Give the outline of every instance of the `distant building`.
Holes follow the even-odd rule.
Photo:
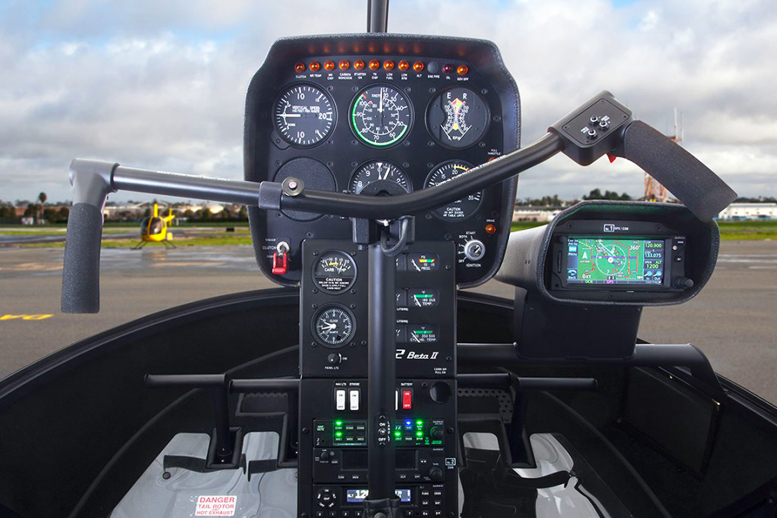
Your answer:
[[[718,218],[722,220],[762,220],[777,219],[777,203],[733,203],[719,213]]]
[[[544,207],[520,206],[515,208],[512,220],[514,222],[550,222],[552,219],[564,209],[557,207]]]

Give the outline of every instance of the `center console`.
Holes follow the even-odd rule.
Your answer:
[[[395,257],[396,281],[395,311],[397,379],[394,389],[394,419],[387,419],[373,434],[369,433],[367,368],[368,360],[368,285],[370,263],[367,251],[349,241],[311,240],[303,242],[303,270],[301,286],[300,322],[302,379],[300,389],[299,510],[302,517],[361,517],[364,508],[363,501],[367,496],[368,440],[392,442],[396,456],[395,484],[404,517],[454,517],[458,509],[457,472],[455,277],[456,252],[452,242],[417,242]]]

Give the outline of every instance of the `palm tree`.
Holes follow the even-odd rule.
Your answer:
[[[38,196],[39,205],[38,206],[37,222],[39,223],[42,218],[43,206],[47,200],[47,196],[44,192],[40,192]]]

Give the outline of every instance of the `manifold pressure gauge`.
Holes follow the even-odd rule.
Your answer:
[[[319,342],[328,347],[340,347],[351,341],[355,334],[356,324],[355,318],[349,310],[342,306],[333,304],[325,306],[316,313],[313,324],[315,337]]]

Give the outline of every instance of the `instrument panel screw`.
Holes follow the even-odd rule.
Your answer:
[[[302,433],[304,434],[308,434],[309,433],[309,429],[307,427],[303,427],[302,429]]]
[[[497,115],[496,114],[493,118],[493,121],[496,122],[500,122],[501,120],[501,116]]]
[[[166,471],[162,474],[162,478],[166,480],[167,480],[171,478],[171,473]]]

